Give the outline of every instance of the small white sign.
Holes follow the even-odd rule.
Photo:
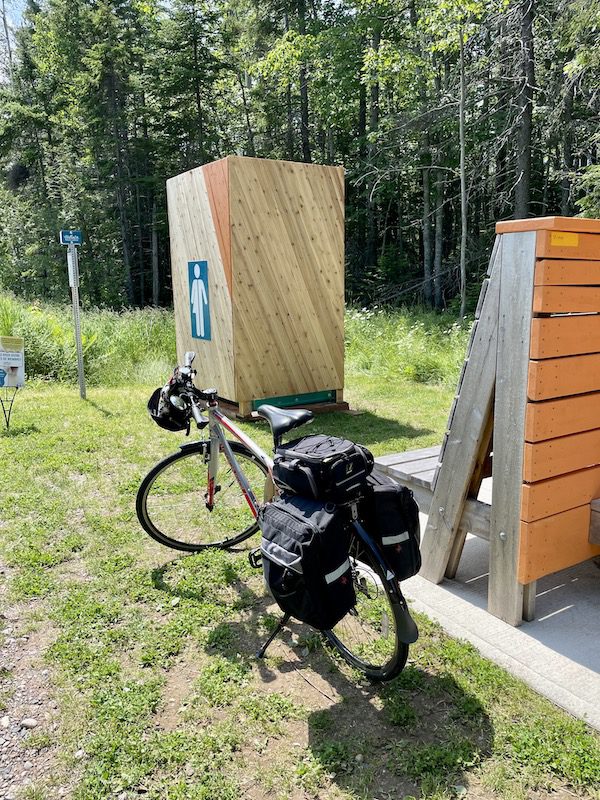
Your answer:
[[[22,387],[25,382],[25,373],[24,342],[23,338],[17,337],[0,336],[0,388],[15,388]]]

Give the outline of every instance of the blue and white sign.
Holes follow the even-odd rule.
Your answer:
[[[191,332],[192,337],[196,339],[211,340],[211,332],[209,302],[208,269],[207,260],[188,262],[188,273],[190,298]]]
[[[63,245],[81,245],[83,241],[83,235],[81,230],[60,230],[60,243]]]

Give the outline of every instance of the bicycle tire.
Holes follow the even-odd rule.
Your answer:
[[[390,681],[402,671],[408,658],[409,645],[399,640],[399,618],[404,612],[405,602],[400,592],[391,589],[377,559],[372,550],[354,536],[351,544],[350,557],[358,604],[332,630],[324,631],[327,643],[336,650],[348,664],[362,672],[373,681]],[[377,606],[382,606],[381,622],[375,618],[373,613]],[[374,656],[379,650],[379,663],[374,663]],[[370,577],[370,586],[364,586]]]
[[[227,549],[244,541],[258,532],[258,526],[227,461],[225,461],[226,469],[219,472],[218,482],[223,484],[223,477],[231,478],[227,487],[216,494],[214,510],[210,511],[205,506],[206,473],[211,444],[207,441],[188,445],[157,463],[143,479],[136,496],[136,512],[141,526],[153,539],[170,548],[187,552],[198,552],[210,548]],[[258,501],[262,499],[268,473],[266,466],[244,445],[237,442],[228,441],[243,471],[248,476]],[[221,536],[225,525],[230,526],[237,521],[238,516],[248,523],[241,532],[211,540],[211,535]],[[261,486],[254,486],[249,474],[251,465],[255,484],[260,482],[259,472],[264,479]],[[224,496],[233,487],[230,504]],[[169,506],[164,502],[168,497]],[[202,517],[203,522],[195,522]]]

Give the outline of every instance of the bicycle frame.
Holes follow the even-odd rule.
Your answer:
[[[252,454],[267,467],[269,476],[272,480],[273,460],[249,437],[244,434],[235,424],[219,411],[218,407],[209,405],[207,409],[209,420],[209,436],[211,444],[210,457],[208,468],[208,480],[206,500],[207,507],[212,510],[216,492],[219,454],[222,449],[254,517],[257,519],[260,505],[223,432],[223,428],[249,449]]]

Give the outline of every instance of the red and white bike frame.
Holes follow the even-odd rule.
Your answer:
[[[240,466],[230,445],[225,436],[223,429],[227,431],[247,448],[267,469],[272,484],[273,459],[266,453],[250,438],[243,433],[233,422],[220,412],[216,406],[208,405],[206,409],[209,419],[210,456],[208,466],[208,479],[206,501],[207,507],[213,509],[218,476],[219,454],[223,452],[250,508],[255,518],[257,518],[260,505],[250,486],[249,481]]]

